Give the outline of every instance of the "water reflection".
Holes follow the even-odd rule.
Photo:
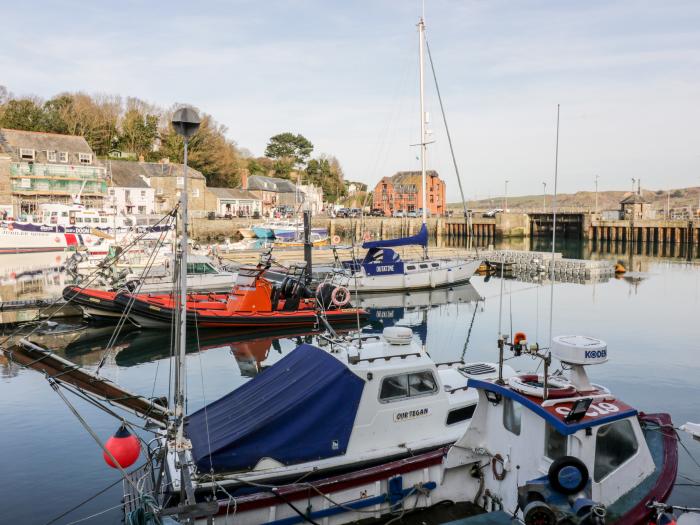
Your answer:
[[[676,424],[700,419],[700,370],[697,313],[700,306],[700,266],[681,249],[663,250],[597,243],[577,243],[563,239],[556,247],[568,257],[622,259],[629,273],[604,283],[559,283],[555,285],[552,334],[579,333],[601,338],[609,344],[610,362],[590,369],[591,379],[610,387],[620,398],[648,412],[670,412]],[[3,415],[0,437],[0,462],[10,475],[0,477],[0,491],[14,504],[2,510],[3,521],[21,523],[44,522],[115,480],[119,475],[104,467],[99,450],[38,373],[20,369],[0,356],[0,411]],[[361,296],[358,302],[371,310],[372,319],[364,329],[378,332],[390,325],[410,326],[436,362],[497,360],[496,340],[498,332],[526,331],[531,342],[547,343],[549,331],[549,285],[545,282],[504,281],[502,302],[500,278],[474,277],[472,284],[445,290]],[[112,327],[86,327],[64,320],[33,335],[38,342],[53,346],[69,359],[93,370],[105,359],[102,373],[130,390],[149,396],[168,395],[169,383],[170,336],[168,332],[124,330],[106,353]],[[188,381],[189,413],[230,392],[304,342],[319,342],[317,333],[276,333],[268,331],[248,334],[202,331],[188,340]],[[83,404],[79,408],[99,435],[105,438],[115,431],[114,420]],[[90,503],[71,519],[76,519],[119,503],[119,487]],[[676,504],[692,504],[698,502],[697,488],[678,486],[671,497]],[[548,251],[552,245],[542,240],[514,240],[496,247],[511,248],[524,245],[527,250]],[[680,473],[696,479],[700,476],[684,451],[680,451]],[[531,370],[534,364],[527,357],[509,361],[516,369]],[[61,454],[45,440],[48,433],[61,436]],[[700,458],[700,444],[683,437],[684,443]],[[121,523],[118,512],[100,518],[102,523]],[[31,286],[20,285],[20,293],[30,292]],[[38,500],[34,497],[38,489],[46,496]]]

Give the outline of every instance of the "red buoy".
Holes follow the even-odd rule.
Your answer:
[[[141,447],[138,438],[129,432],[125,425],[122,424],[118,430],[113,436],[109,438],[105,444],[105,448],[115,459],[121,468],[126,468],[134,464],[140,455]],[[108,465],[113,468],[117,468],[117,466],[107,452],[103,452],[103,458]]]

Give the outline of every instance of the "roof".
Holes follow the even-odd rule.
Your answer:
[[[142,177],[150,178],[155,177],[183,177],[183,165],[178,163],[145,162],[141,162],[125,160],[111,160],[103,162],[108,169],[111,167],[112,176],[116,186],[137,187],[143,186],[126,186],[132,183],[137,184],[137,179],[141,179],[143,183]],[[191,167],[188,167],[188,177],[191,179],[205,179],[201,172]],[[143,187],[149,186],[145,181]],[[117,184],[116,180],[123,181],[118,183]]]
[[[641,194],[637,193],[633,193],[625,198],[619,203],[622,204],[647,204],[648,202]]]
[[[409,184],[414,183],[420,186],[422,175],[420,171],[401,171],[403,172],[398,172],[391,177],[392,184]],[[434,170],[428,170],[425,174],[429,177],[439,177],[438,173]]]
[[[222,199],[244,199],[259,200],[259,198],[249,191],[232,188],[226,188],[208,187],[207,190],[214,194],[217,198]]]
[[[258,175],[248,177],[248,190],[256,190],[271,191],[281,193],[292,193],[296,192],[296,186],[291,181],[284,179]]]
[[[562,401],[555,404],[551,404],[553,400],[547,401],[517,392],[508,386],[499,385],[492,381],[469,378],[467,382],[467,387],[485,391],[490,391],[516,401],[543,419],[563,435],[570,435],[584,428],[597,426],[636,415],[638,411],[612,396],[604,401],[616,409],[608,410],[603,414],[590,409],[579,422],[566,422],[567,411],[561,408],[571,409],[574,401]],[[579,399],[584,399],[587,395],[579,395]]]
[[[20,148],[26,148],[47,151],[65,151],[75,153],[87,153],[92,154],[93,152],[84,137],[80,136],[41,132],[9,129],[3,128],[0,132],[4,140],[0,141],[0,148],[16,150]]]

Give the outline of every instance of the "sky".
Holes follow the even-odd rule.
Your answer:
[[[134,1],[104,2],[27,0],[3,5],[4,24],[0,37],[0,83],[17,96],[32,95],[47,98],[66,90],[134,96],[167,108],[176,103],[191,103],[228,127],[228,137],[257,156],[263,154],[269,136],[286,131],[304,134],[315,146],[314,155],[325,153],[337,156],[348,179],[373,184],[396,171],[421,168],[414,145],[419,139],[417,22],[422,12],[421,0],[331,1]],[[556,109],[560,103],[558,191],[593,190],[597,174],[600,190],[632,188],[632,178],[641,179],[643,188],[654,189],[700,186],[700,4],[697,0],[631,1],[576,1],[424,0],[427,34],[467,199],[502,196],[508,179],[508,195],[534,194],[554,189]],[[434,143],[428,147],[428,165],[446,179],[449,202],[461,199],[432,78],[426,69],[426,102]]]

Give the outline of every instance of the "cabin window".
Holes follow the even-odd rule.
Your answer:
[[[108,222],[107,218],[101,218],[100,221],[102,223],[106,223]]]
[[[594,470],[594,479],[597,483],[604,478],[635,455],[638,449],[638,444],[631,424],[629,420],[622,420],[607,425],[601,426],[598,430],[596,437],[596,446]]]
[[[63,211],[65,212],[61,212],[61,216],[64,217],[68,217],[68,212]]]
[[[422,263],[419,265],[421,269],[427,269],[429,265]]]
[[[431,266],[434,268],[439,267],[439,263],[435,262],[434,262],[430,264],[432,265]]]
[[[82,164],[91,164],[92,162],[92,154],[83,153],[79,153],[79,162]]]
[[[83,221],[82,217],[76,217],[76,219],[75,219],[77,223],[82,223]]]
[[[463,407],[449,411],[446,422],[447,426],[458,423],[472,418],[476,407],[476,404]]]
[[[197,274],[212,274],[217,272],[212,266],[207,263],[188,263],[188,273]]]
[[[383,379],[380,392],[380,401],[385,402],[394,401],[410,397],[417,397],[431,394],[437,392],[437,384],[431,371],[423,371],[386,377]]]
[[[91,223],[92,221],[92,219],[88,217],[85,217],[84,220],[85,223]]]
[[[548,424],[545,424],[545,455],[550,459],[555,460],[566,455],[567,447],[567,437],[558,432],[555,428]]]
[[[415,265],[409,265],[405,268],[407,268],[407,270],[415,270]]]
[[[35,150],[33,149],[24,148],[20,148],[20,159],[23,160],[29,160],[33,161],[35,158]]]
[[[56,162],[57,158],[57,152],[55,151],[47,151],[47,158],[48,162]]]
[[[521,427],[521,423],[522,405],[519,403],[512,400],[513,399],[505,398],[503,406],[503,425],[507,430],[516,435],[520,435]]]

